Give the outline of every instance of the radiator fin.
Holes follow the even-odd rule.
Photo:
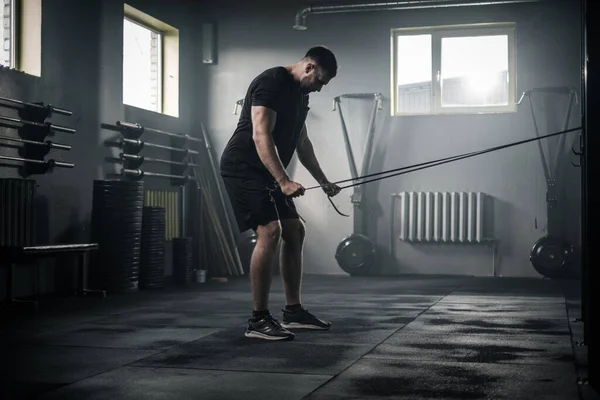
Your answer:
[[[411,192],[406,191],[396,194],[396,204],[399,221],[399,238],[404,241],[419,242],[483,243],[492,240],[490,235],[491,225],[487,218],[491,210],[491,197],[483,192]]]
[[[145,193],[145,206],[161,207],[165,208],[165,217],[166,221],[165,232],[165,240],[169,241],[177,237],[181,236],[180,231],[181,210],[180,209],[181,195],[179,191],[167,190],[156,190],[148,189]]]

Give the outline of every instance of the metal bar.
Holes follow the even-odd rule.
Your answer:
[[[51,141],[41,142],[23,139],[19,138],[0,135],[0,139],[3,140],[16,142],[47,147],[56,149],[65,150],[71,150],[71,146],[62,144],[55,143]]]
[[[343,94],[336,97],[334,98],[336,99],[347,98],[360,99],[364,99],[377,98],[381,96],[381,93],[346,93],[348,94]]]
[[[559,138],[558,143],[553,160],[552,166],[553,170],[553,175],[556,175],[556,170],[557,170],[561,152],[563,151],[564,144],[566,139],[566,135],[561,135]],[[570,121],[571,114],[574,101],[574,95],[572,91],[569,95],[569,103],[567,111],[565,117],[563,121],[562,128],[563,131],[567,129],[569,125]]]
[[[600,147],[599,137],[600,125],[598,111],[600,88],[600,73],[597,59],[592,58],[597,55],[591,51],[597,45],[600,34],[598,24],[593,15],[598,13],[600,3],[591,0],[585,3],[585,17],[584,22],[586,29],[586,50],[585,77],[586,105],[584,154],[583,159],[586,166],[585,182],[586,190],[586,212],[587,228],[585,233],[587,274],[584,278],[587,285],[587,314],[586,323],[587,327],[588,365],[589,383],[596,391],[600,393],[600,330],[597,304],[600,288],[600,276],[598,266],[598,253],[594,246],[598,241],[597,232],[594,228],[598,223],[600,215],[600,199],[593,189],[600,171],[598,157],[593,155]],[[596,13],[592,10],[596,8]]]
[[[48,122],[46,123],[39,123],[20,119],[9,117],[4,116],[0,116],[0,120],[18,123],[39,128],[47,129],[51,131],[57,132],[70,133],[74,134],[77,131],[74,129],[52,124]],[[14,128],[15,127],[8,125],[4,125],[10,128]]]
[[[203,123],[201,123],[201,129],[206,147],[210,163],[222,208],[225,216],[228,234],[231,244],[234,249],[234,256],[238,267],[238,271],[242,276],[244,272],[236,240],[233,231],[232,225],[226,205],[224,195],[220,183],[220,177],[217,171],[215,162],[214,161],[212,153],[212,147],[207,133]]]
[[[363,176],[367,174],[372,154],[373,140],[374,135],[375,131],[375,123],[378,109],[381,109],[381,94],[375,94],[374,97],[373,109],[367,130],[366,139],[366,146],[363,158],[362,174]]]
[[[120,156],[123,159],[133,161],[148,162],[163,163],[167,164],[174,165],[189,167],[200,167],[200,165],[191,163],[173,161],[142,156],[124,153],[121,153]]]
[[[346,150],[349,161],[350,171],[353,179],[358,179],[358,173],[353,153],[351,148],[350,143],[349,137],[346,125],[344,119],[341,107],[339,105],[340,100],[338,99],[334,101],[334,106],[337,102],[339,106],[334,107],[334,111],[337,108],[340,117]]]
[[[117,127],[140,132],[140,133],[147,132],[164,135],[166,136],[193,141],[199,143],[203,142],[200,139],[189,136],[191,135],[184,134],[174,133],[157,129],[146,127],[138,123],[132,123],[124,121],[117,121],[116,123]]]
[[[548,164],[546,153],[541,141],[542,140],[537,140],[538,148],[539,146],[540,156],[542,160],[544,173],[547,183],[553,176],[551,173],[550,167]],[[535,130],[536,136],[538,137],[540,136],[536,118],[535,119],[535,114],[532,101],[529,95],[528,98],[532,115],[532,118]]]
[[[50,167],[72,168],[75,166],[73,163],[69,163],[52,160],[48,160],[46,161],[42,160],[28,159],[17,157],[4,156],[0,155],[0,159],[8,160],[13,161],[19,161],[27,163],[42,164],[47,165]]]
[[[132,139],[122,138],[121,140],[123,144],[128,144],[136,146],[156,148],[160,149],[173,151],[186,153],[199,155],[198,151],[187,149],[176,148],[170,146],[160,145],[148,142],[145,142],[138,139]]]
[[[582,130],[580,133],[580,144],[581,188],[581,217],[580,221],[581,229],[581,281],[580,285],[581,297],[580,295],[581,306],[580,317],[584,325],[583,334],[583,342],[587,344],[588,338],[588,325],[586,321],[588,317],[588,265],[589,261],[588,244],[588,190],[587,191],[588,178],[586,157],[583,153],[587,146],[587,63],[588,59],[587,48],[587,28],[586,24],[587,0],[582,0],[581,5],[581,48],[580,50],[581,58],[580,62],[581,66],[581,122]]]
[[[577,96],[577,92],[575,88],[571,86],[559,86],[555,87],[542,87],[532,88],[527,90],[523,92],[517,104],[519,106],[525,96],[529,96],[533,93],[539,93],[562,94],[573,94],[575,97],[575,103],[579,103]]]
[[[67,110],[50,105],[50,104],[46,105],[42,105],[33,103],[25,102],[0,96],[0,100],[15,105],[22,106],[18,108],[33,108],[47,110],[51,113],[59,114],[68,116],[72,116],[72,112]],[[0,104],[0,106],[15,108],[4,104]]]
[[[189,176],[176,175],[157,173],[152,172],[148,172],[138,169],[132,170],[134,169],[128,169],[122,168],[122,175],[137,177],[143,178],[144,176],[159,177],[163,178],[180,179],[185,180],[189,179]]]

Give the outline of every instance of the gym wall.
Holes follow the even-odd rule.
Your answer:
[[[120,150],[104,146],[105,140],[117,137],[114,132],[102,129],[101,123],[115,124],[117,120],[136,122],[154,128],[200,136],[199,125],[205,117],[205,86],[199,44],[200,32],[195,25],[199,7],[185,2],[143,1],[127,1],[128,4],[178,29],[180,37],[179,62],[179,114],[178,118],[124,105],[122,100],[123,54],[123,24],[124,2],[112,0],[43,0],[42,17],[42,63],[41,78],[12,70],[0,70],[0,95],[26,101],[48,103],[71,110],[73,117],[54,116],[52,121],[77,129],[76,135],[59,134],[53,140],[71,145],[73,150],[67,152],[53,151],[50,156],[76,164],[74,169],[56,169],[53,173],[34,177],[38,184],[37,227],[38,243],[68,243],[89,241],[93,179],[106,179],[120,168],[106,160]],[[31,289],[31,270],[19,267],[15,282],[15,296],[27,295]],[[56,283],[53,268],[41,268],[40,291],[45,292],[52,291]],[[155,189],[169,189],[169,181],[161,179],[146,179],[146,186]],[[17,169],[0,166],[0,177],[17,177]],[[152,137],[152,142],[169,145],[169,140],[162,137]],[[16,150],[0,147],[0,154],[12,154]],[[0,291],[4,290],[4,273],[0,277]]]
[[[534,87],[573,86],[580,90],[580,18],[578,5],[571,1],[510,5],[316,15],[308,16],[306,32],[292,29],[296,13],[305,2],[254,1],[250,2],[228,0],[213,4],[211,17],[216,22],[219,63],[208,68],[208,123],[213,133],[216,152],[220,152],[235,128],[237,116],[231,114],[236,100],[243,98],[248,84],[254,76],[269,67],[295,63],[310,46],[324,44],[334,51],[341,67],[337,78],[320,93],[312,94],[308,130],[323,168],[332,181],[350,177],[339,117],[332,109],[332,99],[341,93],[382,92],[386,100],[377,125],[373,173],[535,137],[530,108],[526,102],[515,114],[390,117],[390,28],[489,22],[517,22],[517,94]],[[543,235],[546,216],[546,185],[537,143],[532,143],[367,185],[369,237],[380,246],[384,255],[389,252],[390,194],[402,191],[483,191],[495,197],[495,235],[498,240],[498,253],[495,260],[498,275],[517,277],[540,276],[528,262],[532,245]],[[492,274],[492,249],[484,246],[416,246],[397,242],[395,258],[385,257],[381,271],[388,274],[409,273],[461,274],[487,276]],[[305,250],[305,270],[309,273],[344,274],[334,259],[336,246],[352,229],[352,220],[337,215],[323,194],[313,191],[297,201],[300,213],[306,219],[308,235]],[[568,165],[561,177],[561,210],[564,236],[574,243],[579,243],[580,170]],[[365,134],[372,102],[351,103],[345,114],[351,137],[359,145]],[[334,199],[343,213],[353,212],[348,189]],[[302,166],[295,163],[293,177],[307,186],[315,182]],[[570,127],[580,126],[580,108],[574,105]],[[551,123],[555,115],[540,115],[538,119]]]

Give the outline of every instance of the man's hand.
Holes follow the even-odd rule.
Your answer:
[[[338,194],[341,190],[341,188],[337,185],[333,183],[329,182],[322,182],[321,185],[323,190],[329,197],[333,197]]]
[[[301,196],[305,194],[305,188],[298,183],[291,180],[284,180],[280,185],[281,190],[284,195],[288,197],[297,197]]]

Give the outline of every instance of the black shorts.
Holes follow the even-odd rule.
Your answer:
[[[222,177],[240,232],[244,232],[250,229],[256,230],[259,225],[265,225],[273,221],[285,219],[298,219],[299,217],[293,199],[283,195],[280,190],[268,190],[275,188],[275,183],[261,178]]]

